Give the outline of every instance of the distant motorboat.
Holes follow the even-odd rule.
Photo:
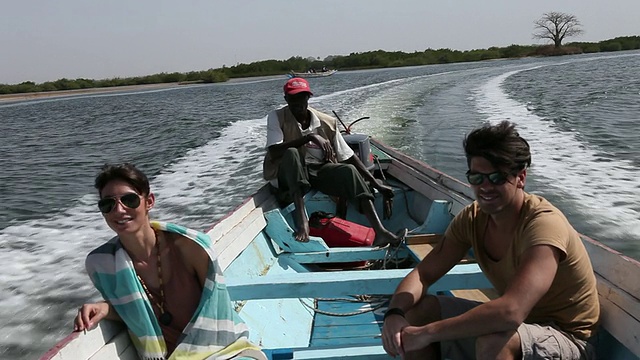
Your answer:
[[[331,70],[322,71],[310,72],[297,72],[291,71],[287,76],[291,78],[295,77],[308,78],[323,77],[330,76],[336,73],[338,70],[333,69]]]

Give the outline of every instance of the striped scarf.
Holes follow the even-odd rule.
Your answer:
[[[248,329],[234,310],[209,235],[170,223],[152,221],[151,225],[153,229],[179,234],[194,241],[205,249],[210,259],[208,274],[199,304],[191,320],[184,330],[175,351],[170,355],[169,360],[223,359],[243,357],[265,359],[264,355],[257,346],[248,341]],[[149,300],[141,284],[137,279],[132,260],[116,236],[106,243],[91,252],[86,258],[86,269],[92,281],[105,300],[109,302],[126,324],[131,338],[142,360],[167,360],[167,349],[159,324]]]

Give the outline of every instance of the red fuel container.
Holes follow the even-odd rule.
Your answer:
[[[375,237],[375,233],[373,229],[368,227],[339,218],[331,214],[320,212],[314,212],[310,217],[309,221],[310,229],[310,235],[313,236],[321,237],[329,247],[348,247],[371,246]]]

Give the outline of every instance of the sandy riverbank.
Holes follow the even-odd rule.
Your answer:
[[[72,90],[27,93],[13,94],[6,94],[0,95],[0,103],[5,102],[23,101],[40,99],[89,94],[98,94],[116,92],[138,91],[145,90],[163,89],[184,86],[177,83],[164,83],[162,84],[136,85],[111,87],[95,88]]]

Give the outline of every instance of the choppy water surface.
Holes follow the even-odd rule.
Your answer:
[[[111,236],[97,209],[93,180],[102,163],[132,161],[150,176],[158,202],[151,216],[203,230],[262,185],[260,171],[266,132],[265,113],[284,103],[281,91],[285,77],[272,78],[135,93],[94,95],[16,103],[0,103],[0,156],[4,165],[0,177],[0,318],[0,359],[35,359],[71,330],[73,317],[78,306],[98,297],[83,269],[86,253]],[[463,135],[484,121],[512,120],[518,124],[521,134],[531,142],[534,162],[528,177],[527,190],[547,197],[564,211],[577,229],[636,259],[640,258],[640,136],[640,52],[626,52],[617,54],[500,61],[337,73],[330,77],[310,80],[314,95],[311,105],[327,112],[334,110],[347,122],[366,115],[372,118],[357,124],[355,129],[372,135],[462,180],[466,168],[461,145]]]

